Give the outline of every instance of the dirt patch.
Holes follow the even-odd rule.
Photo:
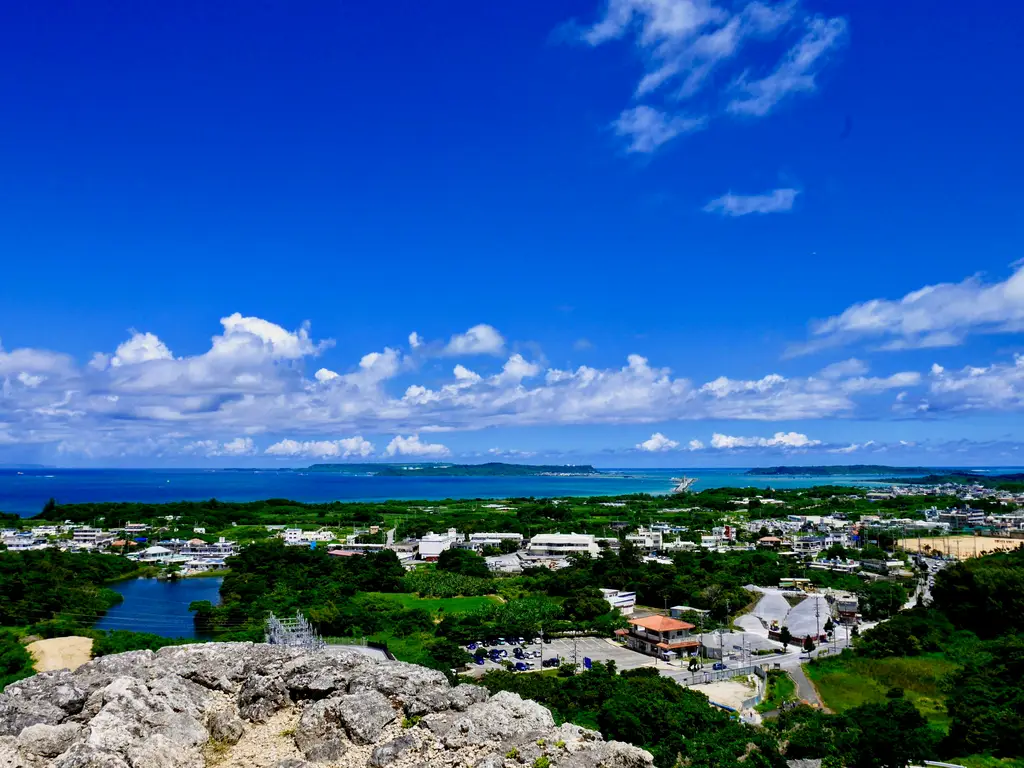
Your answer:
[[[909,552],[921,552],[925,554],[940,554],[952,556],[958,559],[962,560],[999,551],[1011,551],[1024,544],[1024,540],[1018,539],[975,536],[961,535],[963,536],[934,537],[917,539],[906,538],[899,541],[899,546]]]
[[[738,710],[742,708],[743,701],[753,696],[756,691],[754,686],[745,682],[740,682],[731,680],[691,686],[692,690],[701,692],[708,696],[709,700]]]
[[[93,640],[87,637],[69,636],[40,640],[31,643],[25,647],[34,658],[34,669],[39,672],[67,669],[73,670],[90,660]]]

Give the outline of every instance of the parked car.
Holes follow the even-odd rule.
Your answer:
[[[712,669],[717,671],[720,670],[724,670],[728,667],[722,662],[716,662],[712,665]]]
[[[524,672],[527,671],[527,667],[525,663],[523,662],[518,662],[515,666],[516,671]]]
[[[484,665],[485,663],[485,658],[482,656],[476,656],[478,657],[474,657],[474,660],[475,664],[480,665]]]
[[[466,646],[469,651],[473,651],[477,649],[477,647],[478,647],[476,643],[470,643]]]
[[[502,646],[506,645],[506,641],[504,637],[500,637],[498,638],[497,639],[497,645]]]

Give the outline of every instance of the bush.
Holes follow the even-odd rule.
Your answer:
[[[124,630],[115,630],[107,632],[97,632],[93,642],[92,651],[93,658],[135,650],[151,650],[155,651],[166,646],[187,644],[195,641],[183,638],[168,638],[150,633],[136,632]]]

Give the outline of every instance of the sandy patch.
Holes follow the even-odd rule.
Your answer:
[[[898,542],[900,547],[909,552],[918,552],[920,543],[920,551],[925,554],[938,553],[949,555],[961,560],[994,552],[1012,550],[1024,543],[1024,539],[1019,539],[973,536],[932,537],[919,539],[913,538],[902,539]]]
[[[752,685],[735,681],[720,681],[713,683],[689,686],[694,690],[703,693],[713,702],[734,708],[738,710],[742,708],[742,702],[755,694],[756,690]]]
[[[72,671],[90,660],[93,640],[89,638],[76,636],[69,636],[36,641],[26,646],[34,661],[34,667],[37,672],[51,671],[66,668]]]

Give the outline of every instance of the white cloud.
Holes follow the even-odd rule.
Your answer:
[[[213,440],[202,440],[191,442],[184,446],[183,452],[203,455],[210,457],[232,456],[237,457],[254,455],[256,450],[253,440],[247,437],[239,437],[223,443]]]
[[[842,454],[849,454],[864,450],[875,446],[875,441],[869,440],[860,444],[855,443],[842,447],[833,448],[828,450],[829,453]]]
[[[408,339],[409,346],[413,349],[416,349],[422,346],[424,342],[423,341],[417,332],[414,331],[409,334]]]
[[[697,439],[691,439],[688,444],[688,450],[695,451],[702,450],[706,447],[703,442]]]
[[[644,105],[624,110],[611,125],[616,134],[629,140],[627,151],[633,153],[651,153],[665,143],[682,134],[698,130],[706,126],[706,120],[701,117],[690,117],[679,115],[671,115]]]
[[[360,436],[355,437],[331,440],[297,441],[293,439],[284,439],[270,446],[263,452],[268,455],[283,457],[325,458],[337,458],[366,457],[371,455],[374,449],[374,445]]]
[[[399,456],[446,456],[451,453],[446,446],[436,443],[424,443],[420,441],[419,435],[414,434],[408,437],[396,436],[390,442],[385,450],[385,455],[390,457]]]
[[[927,399],[912,408],[917,411],[989,411],[1000,412],[1024,410],[1024,355],[1016,355],[1012,363],[998,363],[983,367],[967,366],[959,370],[949,370],[937,364],[932,366]]]
[[[155,335],[151,333],[141,333],[135,332],[131,338],[118,346],[115,354],[110,360],[110,365],[117,367],[123,365],[132,365],[155,360],[168,360],[174,357],[166,345]]]
[[[471,328],[464,333],[453,335],[442,353],[450,356],[461,355],[500,355],[505,347],[505,341],[501,334],[492,326],[485,324],[479,324]]]
[[[679,442],[670,439],[660,432],[656,432],[648,439],[636,445],[636,449],[647,452],[662,452],[674,450],[679,447]]]
[[[334,371],[325,368],[321,368],[316,371],[314,376],[317,381],[323,383],[339,378],[339,374]]]
[[[756,195],[737,195],[729,193],[709,202],[702,210],[732,217],[744,216],[750,214],[763,214],[791,211],[799,190],[788,188],[780,188],[767,193]]]
[[[502,372],[499,376],[500,380],[507,382],[520,382],[522,379],[537,376],[541,371],[541,367],[524,359],[522,355],[515,353],[506,362],[503,367]]]
[[[867,373],[869,369],[867,365],[862,361],[856,358],[849,358],[849,359],[833,363],[823,368],[818,375],[822,378],[830,380],[834,380],[841,379],[853,376],[861,376]]]
[[[881,340],[878,349],[886,351],[954,346],[961,344],[970,333],[1017,333],[1024,329],[1024,264],[1002,282],[986,283],[977,275],[956,283],[944,283],[929,285],[911,292],[896,300],[876,299],[851,305],[840,314],[813,323],[811,327],[811,341],[790,348],[789,355],[797,355],[867,339]]]
[[[453,370],[453,374],[457,380],[469,384],[475,383],[480,381],[482,377],[478,374],[458,363]]]
[[[730,436],[719,433],[713,435],[711,443],[712,448],[723,450],[729,450],[743,448],[770,448],[793,449],[812,447],[821,445],[821,441],[809,439],[806,435],[795,432],[776,432],[772,438]]]
[[[815,79],[817,71],[827,58],[827,54],[846,39],[847,23],[842,17],[827,19],[817,17],[808,21],[806,34],[795,46],[788,51],[772,73],[761,79],[751,80],[746,73],[737,78],[732,87],[741,94],[729,102],[728,109],[732,113],[755,116],[764,116],[790,93],[815,91],[816,85]]]

